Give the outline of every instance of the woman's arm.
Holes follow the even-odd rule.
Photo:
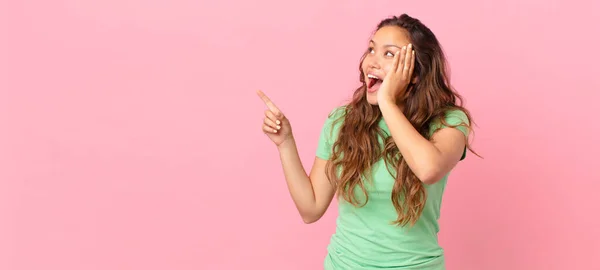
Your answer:
[[[463,153],[466,143],[466,137],[461,131],[455,128],[443,128],[434,133],[432,137],[432,141],[427,140],[415,129],[396,104],[391,100],[387,100],[381,99],[379,105],[383,117],[400,152],[411,169],[420,180],[427,184],[432,184],[444,177],[459,161]]]
[[[263,126],[263,130],[268,137],[277,145],[287,185],[291,196],[302,218],[305,223],[313,223],[321,218],[329,206],[335,193],[335,190],[330,183],[326,174],[325,169],[327,161],[318,157],[315,160],[310,175],[307,175],[299,156],[295,140],[293,136],[290,122],[276,105],[261,91],[256,92],[268,108],[265,112],[265,117]]]
[[[309,176],[306,172],[301,162],[296,145],[295,140],[292,138],[278,146],[281,161],[289,192],[304,222],[308,224],[315,222],[323,216],[330,204],[335,194],[335,190],[326,176],[325,169],[327,161],[320,158],[316,157]]]

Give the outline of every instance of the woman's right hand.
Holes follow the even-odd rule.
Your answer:
[[[258,95],[263,101],[267,107],[267,111],[266,109],[262,128],[263,132],[274,142],[277,147],[281,146],[284,142],[293,140],[292,131],[291,126],[289,121],[279,109],[275,105],[262,91],[258,90],[257,93]]]

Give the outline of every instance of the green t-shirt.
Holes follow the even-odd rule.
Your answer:
[[[441,270],[445,269],[443,249],[439,245],[437,236],[439,229],[438,222],[442,197],[447,180],[447,175],[433,185],[426,185],[427,200],[421,217],[414,226],[399,227],[390,223],[398,217],[391,200],[391,194],[395,178],[388,172],[383,159],[374,164],[372,182],[365,181],[365,186],[370,199],[365,206],[356,207],[345,201],[340,197],[338,208],[339,215],[336,222],[336,230],[331,238],[324,264],[325,270],[334,270],[400,269]],[[343,117],[343,106],[335,109],[327,119],[322,129],[316,153],[318,157],[326,160],[330,158],[333,144],[339,132],[341,121],[334,123],[337,118]],[[457,110],[446,113],[446,121],[449,125],[468,124],[466,116],[462,111]],[[378,125],[389,135],[389,130],[383,118]],[[357,188],[356,193],[360,203],[364,202],[363,191]],[[430,133],[443,126],[440,122],[430,125]],[[461,126],[457,128],[467,135],[467,129]],[[466,150],[461,159],[465,157]]]

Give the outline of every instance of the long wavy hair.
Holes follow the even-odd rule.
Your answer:
[[[389,171],[396,179],[391,195],[391,199],[398,215],[393,224],[397,225],[416,224],[424,208],[427,194],[424,184],[417,178],[401,155],[392,137],[381,129],[378,124],[383,116],[377,106],[368,104],[366,97],[366,87],[362,65],[367,52],[362,55],[359,67],[361,85],[354,93],[351,101],[345,105],[338,139],[333,145],[333,153],[327,167],[327,174],[336,188],[336,194],[355,206],[367,204],[368,196],[363,178],[370,179],[372,165],[383,158]],[[396,26],[406,30],[414,47],[416,58],[413,76],[418,76],[416,82],[410,84],[404,96],[398,99],[402,104],[403,112],[412,125],[425,138],[430,139],[430,124],[437,119],[444,125],[450,126],[444,119],[445,113],[450,110],[462,110],[468,118],[469,123],[473,123],[469,112],[461,106],[463,102],[462,97],[452,89],[447,73],[445,56],[439,43],[432,31],[417,19],[402,13],[402,16],[387,18],[379,23],[376,30],[389,26]],[[362,191],[366,199],[362,204],[357,200],[355,192],[358,186]],[[467,148],[474,153],[470,146],[467,141]],[[344,168],[339,171],[334,168]],[[384,143],[380,143],[381,138]]]

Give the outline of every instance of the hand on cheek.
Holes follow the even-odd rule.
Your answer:
[[[401,50],[394,55],[393,63],[387,73],[378,92],[377,98],[379,102],[386,102],[390,101],[395,103],[396,99],[406,90],[411,81],[414,68],[415,56],[414,50],[412,48],[412,43],[407,46],[404,46]]]

